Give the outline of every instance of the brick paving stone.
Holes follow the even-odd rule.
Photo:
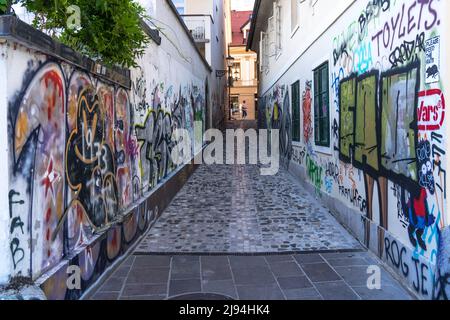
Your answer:
[[[285,297],[280,288],[275,284],[270,285],[265,285],[267,286],[259,285],[241,286],[237,286],[238,295],[240,300],[285,300]]]
[[[305,273],[311,281],[316,282],[327,282],[341,280],[341,278],[328,264],[324,263],[319,263],[315,264],[311,264],[301,265],[302,268]]]
[[[190,279],[192,280],[174,280],[170,281],[169,286],[169,297],[171,297],[183,294],[194,293],[200,293],[201,291],[201,284],[200,280]]]
[[[204,280],[202,283],[202,291],[206,293],[210,293],[221,294],[229,297],[235,299],[237,299],[237,295],[236,288],[234,284],[233,280],[224,280],[212,281]]]
[[[300,289],[309,288],[313,287],[312,283],[310,282],[306,276],[293,276],[291,277],[282,277],[277,279],[281,289],[283,290]]]
[[[284,295],[285,295],[287,300],[321,300],[322,298],[319,293],[316,289],[311,287],[311,288],[294,289],[284,290],[283,291]]]
[[[272,263],[270,264],[270,268],[273,273],[276,277],[283,277],[298,276],[303,275],[303,272],[298,265],[293,261],[291,262],[286,262]]]
[[[143,259],[136,269],[133,265],[127,277],[118,277],[112,276],[103,283],[97,291],[92,293],[90,299],[105,300],[161,300],[175,297],[181,299],[187,294],[195,294],[202,299],[198,294],[215,295],[220,299],[265,300],[324,300],[352,300],[356,299],[371,300],[404,300],[415,299],[400,284],[389,275],[377,258],[364,252],[359,252],[354,256],[344,253],[326,254],[327,259],[320,254],[296,255],[295,258],[290,255],[246,256],[168,256],[166,261],[171,261],[171,268],[154,268],[155,260]],[[382,273],[382,288],[378,290],[369,290],[366,285],[367,279],[366,266],[354,265],[355,259],[363,258],[373,259],[374,264],[380,266]],[[346,261],[347,266],[331,267],[329,261]],[[151,261],[149,268],[142,261]],[[195,279],[188,279],[192,274],[195,270]],[[298,260],[299,256],[304,258],[305,264]]]
[[[392,300],[413,298],[383,268],[380,260],[375,256],[363,250],[361,246],[336,220],[320,202],[302,188],[288,172],[282,169],[276,176],[260,176],[259,167],[250,165],[238,166],[215,165],[199,167],[153,227],[138,245],[134,256],[127,258],[105,282],[91,295],[91,299],[153,300],[174,299],[207,299],[276,300],[338,300],[371,299]],[[366,287],[368,265],[379,265],[382,270],[382,290],[373,291]]]
[[[315,285],[317,289],[325,300],[362,300],[345,282],[341,281],[331,282],[319,283]]]
[[[357,294],[364,300],[383,300],[387,301],[394,300],[411,300],[412,296],[405,291],[404,289],[399,286],[383,286],[379,289],[370,289],[365,286],[360,287],[353,287]]]

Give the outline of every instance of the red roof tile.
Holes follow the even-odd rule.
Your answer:
[[[251,16],[253,12],[251,11],[234,11],[234,9],[231,13],[231,19],[232,37],[232,41],[231,45],[245,45],[244,39],[244,35],[242,31],[242,27],[246,25],[249,21],[250,23]]]

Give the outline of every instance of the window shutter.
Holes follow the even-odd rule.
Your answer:
[[[274,29],[275,37],[274,41],[275,45],[275,55],[277,55],[281,50],[281,8],[277,0],[275,3],[274,1],[274,8],[273,10],[274,14],[273,13],[274,21]]]
[[[293,31],[293,30],[297,24],[297,0],[291,0],[291,31]]]

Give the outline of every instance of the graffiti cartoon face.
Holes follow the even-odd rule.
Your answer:
[[[105,126],[101,112],[98,97],[90,91],[84,91],[80,97],[77,123],[78,125],[78,135],[75,144],[75,151],[78,157],[85,162],[90,162],[97,161],[101,151],[100,149],[105,130],[104,126]]]
[[[433,174],[433,165],[431,159],[431,145],[429,141],[420,141],[417,150],[418,175],[420,186],[427,189],[432,195],[435,193],[435,182]]]

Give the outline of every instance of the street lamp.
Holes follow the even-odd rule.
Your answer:
[[[234,62],[235,58],[229,55],[226,59],[227,60],[227,64],[229,68],[233,67]]]
[[[234,64],[234,62],[235,58],[230,55],[228,55],[227,59],[226,57],[228,69],[228,86],[229,110],[229,121],[231,121],[232,117],[231,95],[232,77],[232,72],[231,70]]]

